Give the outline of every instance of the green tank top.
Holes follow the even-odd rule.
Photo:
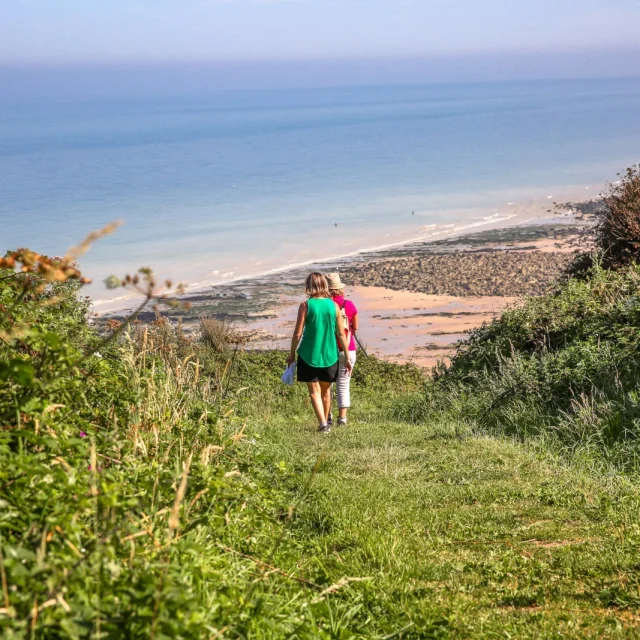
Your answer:
[[[315,367],[329,367],[335,364],[339,358],[339,354],[336,342],[336,306],[331,298],[310,298],[307,302],[307,311],[302,339],[298,349],[299,356],[309,365]]]

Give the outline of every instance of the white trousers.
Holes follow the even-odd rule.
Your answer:
[[[348,408],[351,406],[350,399],[350,387],[351,377],[347,372],[345,365],[345,356],[344,352],[340,352],[339,361],[339,373],[336,385],[337,391],[337,400],[339,409]],[[355,365],[356,357],[356,351],[349,351],[349,359],[353,367]]]

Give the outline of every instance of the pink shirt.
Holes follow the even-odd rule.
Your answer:
[[[353,319],[358,313],[357,309],[355,305],[352,301],[346,299],[342,296],[337,295],[333,297],[333,301],[341,307],[344,302],[344,310],[347,316],[349,322],[351,333],[349,348],[350,351],[356,351],[356,344],[353,332],[352,323],[353,325]]]

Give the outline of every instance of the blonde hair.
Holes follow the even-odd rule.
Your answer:
[[[340,287],[342,288],[332,288],[330,289],[330,293],[332,296],[337,295],[344,297],[345,293],[345,291],[344,287]]]
[[[331,296],[328,287],[327,281],[324,275],[318,272],[313,272],[307,277],[305,285],[307,295],[312,298],[330,298]]]

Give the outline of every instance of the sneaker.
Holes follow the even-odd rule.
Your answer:
[[[338,418],[337,426],[346,426],[347,422],[346,418]]]
[[[318,431],[321,433],[328,433],[331,431],[331,427],[330,425],[325,423],[325,424],[319,426]]]
[[[327,424],[330,426],[334,425],[333,424],[333,417],[332,412],[329,412],[327,419]]]

